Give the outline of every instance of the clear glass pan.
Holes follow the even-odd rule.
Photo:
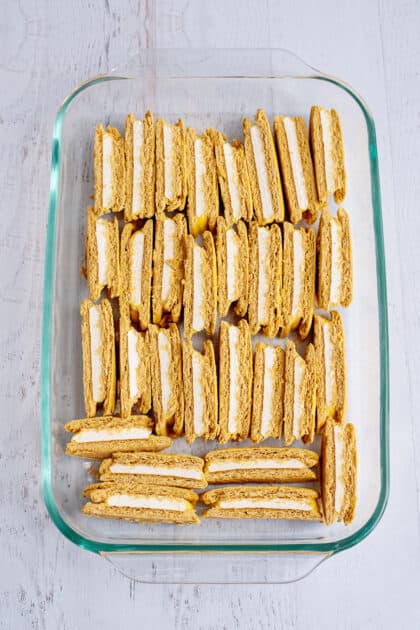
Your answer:
[[[278,582],[300,578],[327,556],[355,545],[367,536],[377,524],[385,508],[388,491],[388,345],[386,283],[376,139],[373,118],[363,101],[347,84],[318,72],[287,51],[279,50],[148,50],[130,60],[127,67],[82,84],[61,105],[54,126],[44,297],[41,388],[42,418],[42,471],[45,502],[55,524],[70,540],[91,551],[106,554],[129,574],[145,581],[199,582],[214,581]],[[79,305],[87,290],[79,270],[84,254],[85,209],[93,190],[92,155],[93,132],[98,121],[124,129],[125,114],[132,111],[139,116],[147,109],[174,122],[181,115],[188,124],[197,128],[216,127],[231,137],[241,137],[241,120],[263,106],[270,119],[276,114],[303,115],[307,120],[312,103],[339,110],[342,119],[348,176],[348,193],[344,205],[350,215],[353,241],[355,298],[351,307],[343,311],[346,336],[348,375],[348,420],[356,424],[359,455],[359,497],[356,518],[349,527],[296,522],[205,520],[198,526],[137,525],[86,518],[80,511],[82,489],[89,481],[88,471],[90,464],[65,456],[66,435],[62,426],[72,418],[83,417]],[[187,446],[182,442],[176,449],[200,454],[204,445]],[[220,554],[231,553],[227,562]]]

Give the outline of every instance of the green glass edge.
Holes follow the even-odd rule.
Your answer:
[[[58,529],[70,540],[82,548],[96,553],[117,552],[142,552],[146,553],[161,552],[308,552],[332,554],[343,551],[357,544],[367,537],[380,521],[386,506],[389,494],[389,349],[386,274],[376,134],[374,121],[362,99],[346,84],[332,77],[318,74],[304,78],[329,81],[347,92],[361,108],[367,124],[370,157],[371,191],[374,219],[379,318],[380,352],[380,391],[381,489],[377,505],[372,515],[362,528],[350,536],[339,541],[330,543],[310,543],[255,545],[202,545],[168,544],[152,545],[100,543],[86,538],[75,531],[64,521],[57,508],[53,495],[51,481],[50,381],[51,321],[56,226],[57,196],[59,180],[62,123],[67,108],[79,93],[100,82],[114,80],[128,79],[128,77],[104,76],[85,82],[66,99],[59,110],[54,124],[53,135],[49,205],[44,280],[41,358],[41,424],[42,486],[44,501],[50,516]]]

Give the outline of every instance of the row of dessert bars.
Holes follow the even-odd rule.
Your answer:
[[[301,338],[306,338],[311,328],[315,304],[324,311],[337,306],[348,306],[352,298],[352,257],[349,221],[346,211],[339,208],[336,218],[323,209],[317,235],[312,227],[296,227],[288,222],[261,227],[254,221],[248,224],[241,220],[229,229],[223,216],[217,218],[215,237],[208,231],[203,232],[201,245],[193,236],[186,234],[186,223],[182,214],[146,220],[142,227],[129,223],[125,225],[120,236],[117,218],[109,220],[95,215],[93,208],[88,208],[86,250],[86,270],[90,299],[96,302],[105,288],[110,297],[119,297],[120,316],[129,317],[143,331],[152,322],[161,326],[180,321],[183,307],[185,337],[204,330],[209,334],[215,333],[217,315],[224,318],[232,305],[238,317],[247,317],[252,336],[260,332],[269,337],[287,337],[292,330],[298,329]]]
[[[185,128],[182,118],[174,125],[160,118],[154,123],[153,115],[148,111],[143,120],[136,120],[133,114],[128,114],[124,138],[116,128],[108,126],[107,131],[99,124],[96,130],[94,152],[94,174],[95,180],[94,207],[96,215],[122,211],[126,221],[149,218],[167,211],[183,210],[186,206],[189,233],[196,236],[206,230],[214,231],[219,210],[219,188],[227,227],[241,219],[249,221],[255,219],[260,226],[285,220],[283,192],[287,202],[288,218],[291,223],[297,223],[303,218],[312,224],[317,219],[318,209],[327,207],[329,193],[340,205],[345,198],[346,180],[343,143],[340,120],[336,111],[312,106],[308,134],[303,117],[274,116],[274,138],[265,112],[259,109],[253,122],[246,117],[243,121],[244,141],[234,140],[230,143],[224,135],[215,129],[206,129],[200,137],[194,128]]]
[[[305,443],[312,443],[315,431],[320,431],[328,417],[343,423],[346,410],[346,372],[343,323],[339,312],[332,311],[331,318],[315,315],[313,343],[308,343],[304,358],[299,354],[293,341],[286,341],[286,349],[257,341],[253,355],[249,324],[243,318],[236,326],[225,321],[220,322],[217,367],[213,342],[209,339],[204,342],[203,352],[194,349],[191,340],[185,338],[182,343],[178,326],[172,322],[166,329],[151,324],[146,332],[138,331],[124,318],[120,318],[119,333],[119,410],[123,419],[135,413],[150,414],[154,422],[154,434],[161,436],[185,436],[189,444],[199,437],[206,440],[217,439],[222,443],[249,438],[256,442],[272,437],[278,439],[283,436],[286,446],[300,439]],[[106,417],[112,415],[116,408],[116,349],[112,308],[105,298],[99,305],[86,300],[82,304],[82,337],[84,364],[83,374],[86,415],[93,418],[100,407]]]

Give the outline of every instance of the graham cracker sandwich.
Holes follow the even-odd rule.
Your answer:
[[[96,214],[99,215],[111,212],[118,212],[124,209],[125,201],[125,170],[124,139],[117,129],[110,126],[105,130],[101,124],[96,126],[94,145],[94,206]]]
[[[283,325],[281,331],[281,337],[287,337],[292,330],[298,329],[299,334],[302,339],[306,338],[312,326],[315,294],[316,258],[316,237],[313,228],[294,228],[292,224],[285,222],[283,226],[283,260],[282,317]]]
[[[322,519],[318,503],[319,497],[317,490],[305,488],[281,486],[255,485],[236,486],[220,488],[208,491],[200,495],[200,499],[210,507],[201,515],[205,518],[254,519],[280,519],[321,521]]]
[[[148,416],[130,416],[126,418],[103,416],[105,417],[73,420],[65,425],[65,430],[73,434],[71,441],[66,444],[66,454],[84,458],[99,459],[110,457],[115,452],[124,453],[140,451],[158,451],[171,447],[172,441],[169,437],[152,435],[153,422]]]
[[[126,418],[132,414],[133,408],[141,414],[145,414],[151,409],[151,388],[150,343],[148,331],[137,331],[121,313],[120,320],[119,351],[120,367],[120,399],[121,415]]]
[[[164,211],[183,210],[186,202],[187,190],[186,147],[186,136],[184,123],[181,118],[173,125],[158,117],[156,124],[156,209],[159,214]]]
[[[249,263],[248,235],[245,223],[240,219],[236,224],[236,231],[234,227],[227,228],[225,217],[219,216],[217,220],[216,241],[218,304],[219,316],[226,316],[232,303],[235,303],[235,311],[238,316],[243,317],[247,314],[248,307]]]
[[[185,339],[183,343],[183,379],[185,410],[185,436],[188,443],[192,443],[197,437],[207,440],[215,439],[217,435],[218,403],[217,376],[214,348],[211,340],[206,340],[203,345],[203,353],[194,349],[190,340]]]
[[[216,163],[210,131],[204,131],[200,138],[195,129],[189,127],[186,134],[187,152],[187,182],[188,186],[187,207],[187,213],[189,229],[189,233],[195,236],[207,230],[214,230],[219,212],[219,198]]]
[[[102,482],[87,486],[82,495],[90,500],[81,508],[84,514],[92,517],[132,521],[143,523],[173,523],[181,525],[199,523],[199,519],[195,511],[198,495],[191,490],[169,486],[162,486],[137,482]]]
[[[277,447],[251,447],[249,448],[235,448],[221,449],[208,452],[204,457],[205,464],[204,473],[209,484],[227,483],[268,482],[275,483],[294,482],[306,482],[316,479],[317,475],[313,468],[319,464],[319,457],[316,452],[304,449]]]
[[[249,224],[249,295],[248,318],[251,334],[255,335],[262,329],[264,336],[273,337],[277,334],[281,321],[282,262],[282,240],[280,228],[276,224],[266,227],[260,226],[254,221]]]
[[[95,304],[89,300],[83,300],[80,308],[83,363],[83,378],[85,409],[88,417],[96,416],[98,406],[102,407],[104,415],[109,415],[113,413],[115,407],[116,389],[116,368],[114,322],[111,306],[107,299],[103,299],[100,304]]]
[[[184,265],[184,243],[186,232],[186,224],[185,217],[177,213],[173,218],[157,216],[155,224],[155,241],[153,257],[153,278],[152,301],[153,323],[163,325],[169,321],[178,322],[181,314],[183,295]]]
[[[253,398],[250,436],[253,442],[259,442],[270,437],[278,439],[281,437],[283,421],[285,352],[280,346],[275,347],[258,341],[255,346],[254,359],[253,382]]]
[[[274,222],[280,222],[284,220],[284,203],[278,163],[272,133],[265,112],[260,108],[255,115],[255,125],[247,117],[243,121],[243,128],[245,153],[250,182],[255,217],[259,225],[264,225]]]
[[[219,434],[218,439],[222,444],[230,440],[243,440],[249,436],[252,400],[252,350],[251,337],[248,323],[244,320],[240,320],[237,326],[231,325],[221,320],[219,332]]]
[[[335,203],[341,204],[346,196],[346,174],[344,154],[344,146],[340,119],[338,113],[333,109],[329,110],[319,106],[312,106],[310,114],[310,139],[315,175],[319,205],[323,208],[327,207],[329,194],[333,195]]]
[[[314,437],[315,425],[317,378],[317,366],[313,344],[308,344],[304,359],[297,351],[295,345],[292,341],[286,341],[285,374],[284,415],[284,442],[287,446],[300,439],[306,444],[312,443]]]
[[[217,281],[216,258],[213,236],[208,230],[202,234],[203,246],[199,245],[194,239],[192,235],[187,235],[185,239],[186,256],[185,261],[185,279],[183,299],[184,307],[184,334],[187,339],[195,333],[204,330],[209,334],[214,334],[217,320]]]
[[[345,347],[343,322],[340,314],[336,311],[331,311],[331,320],[316,314],[314,318],[314,341],[317,365],[318,378],[317,397],[317,431],[321,429],[327,418],[331,418],[342,423],[346,417],[347,397]]]
[[[244,147],[242,143],[234,139],[231,144],[227,140],[226,136],[216,130],[211,130],[211,134],[213,141],[216,160],[218,180],[223,204],[225,222],[228,228],[241,219],[247,220],[251,220],[253,212],[252,205],[252,197]]]
[[[100,481],[133,482],[152,484],[159,484],[163,486],[174,486],[186,488],[204,488],[208,485],[203,472],[204,462],[202,458],[189,455],[153,453],[115,453],[109,458],[102,461],[99,469]]]
[[[321,489],[323,505],[324,519],[327,525],[333,524],[336,520],[343,521],[345,525],[349,525],[354,519],[357,499],[357,457],[355,428],[353,424],[339,425],[329,418],[325,424],[322,435],[321,474]]]
[[[126,191],[124,219],[130,221],[152,217],[155,213],[155,127],[152,113],[147,111],[143,120],[137,118],[131,113],[126,117],[125,134]]]
[[[316,186],[307,130],[303,117],[275,116],[274,121],[274,130],[281,167],[282,179],[287,203],[289,219],[294,225],[304,218],[310,223],[315,222],[318,215]]]
[[[153,324],[149,328],[150,349],[151,357],[152,391],[153,413],[155,421],[155,430],[157,435],[171,435],[178,436],[184,433],[184,400],[182,378],[182,356],[180,336],[178,326],[172,323],[168,328],[159,328]]]
[[[142,228],[136,230],[132,223],[128,223],[124,226],[121,236],[121,271],[120,304],[120,313],[137,323],[142,330],[147,329],[150,322],[151,291],[153,244],[153,222],[150,218],[144,224]]]
[[[100,217],[98,217],[93,207],[87,207],[87,229],[85,250],[86,264],[86,274],[90,299],[94,302],[98,300],[103,289],[107,288],[108,293],[111,298],[119,296],[120,271],[119,268],[119,234],[118,221],[116,217],[110,220]]]
[[[317,241],[318,259],[317,292],[318,307],[328,311],[330,307],[339,306],[347,307],[351,303],[353,290],[352,253],[350,227],[348,215],[344,209],[340,208],[337,212],[337,218],[333,217],[327,210],[323,210],[319,224]]]

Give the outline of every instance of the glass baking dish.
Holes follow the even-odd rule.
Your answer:
[[[80,547],[105,555],[125,573],[142,581],[173,582],[285,582],[304,576],[326,558],[359,543],[375,528],[384,510],[388,493],[388,345],[386,283],[377,151],[374,122],[363,100],[345,83],[315,70],[291,53],[283,50],[161,50],[146,50],[130,60],[126,67],[83,83],[62,104],[54,125],[44,296],[41,386],[43,492],[47,509],[60,531]],[[342,119],[348,177],[348,192],[344,205],[351,219],[354,261],[354,302],[342,311],[346,335],[348,378],[348,417],[357,427],[359,465],[358,504],[355,521],[348,527],[338,524],[331,526],[306,522],[203,520],[200,526],[140,525],[87,518],[80,512],[82,488],[90,482],[89,469],[92,463],[65,456],[65,421],[84,416],[79,303],[87,295],[86,284],[79,272],[84,256],[85,210],[93,191],[92,146],[95,125],[100,122],[124,129],[125,115],[131,111],[140,116],[148,109],[172,122],[182,115],[187,124],[197,128],[216,127],[231,137],[242,137],[241,120],[262,106],[271,120],[276,113],[308,116],[312,103],[337,109]],[[208,448],[198,441],[191,447],[177,439],[174,450],[199,454]]]

